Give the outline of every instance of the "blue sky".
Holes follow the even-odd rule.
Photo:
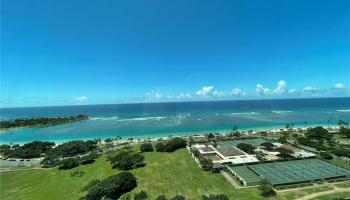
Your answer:
[[[227,99],[284,98],[339,96],[350,96],[350,1],[286,1],[282,0],[256,1],[207,1],[203,0],[155,1],[108,1],[64,0],[60,1],[20,0],[2,0],[1,12],[1,107],[109,103]]]

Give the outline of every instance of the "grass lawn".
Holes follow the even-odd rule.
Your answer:
[[[342,198],[346,199],[350,198],[350,192],[340,192],[342,193],[333,194],[325,195],[314,198],[311,199],[313,200],[331,200],[335,198]]]
[[[169,197],[177,194],[181,194],[187,197],[187,199],[198,199],[204,194],[215,194],[222,193],[226,194],[234,199],[262,199],[255,188],[235,190],[225,178],[220,173],[216,174],[202,171],[194,161],[185,148],[172,153],[160,153],[156,152],[150,153],[145,153],[145,161],[147,164],[145,167],[130,171],[138,178],[138,187],[131,193],[143,190],[148,192],[150,199],[153,199],[161,193]],[[52,200],[57,199],[78,199],[84,194],[79,190],[91,180],[96,178],[101,179],[120,172],[112,168],[104,155],[92,164],[79,167],[85,174],[80,177],[72,177],[70,171],[60,171],[56,168],[45,170],[36,170],[17,172],[0,173],[0,199],[4,200],[23,199],[48,199]]]
[[[236,189],[219,173],[212,173],[202,171],[185,148],[172,153],[163,153],[153,152],[144,154],[147,165],[144,167],[130,171],[137,177],[138,185],[130,194],[143,190],[147,192],[151,200],[160,194],[170,197],[180,193],[189,199],[198,200],[204,194],[225,194],[231,198],[229,199],[246,200],[263,199],[256,188]],[[112,168],[104,155],[92,164],[79,167],[85,174],[80,177],[71,177],[71,171],[60,171],[56,168],[45,170],[37,170],[0,173],[0,199],[5,200],[25,199],[30,200],[51,199],[49,200],[74,199],[78,199],[85,194],[80,189],[93,179],[103,179],[120,172]],[[283,193],[271,199],[275,200],[285,200],[306,195],[310,193],[329,189],[321,186],[320,188],[293,191]]]

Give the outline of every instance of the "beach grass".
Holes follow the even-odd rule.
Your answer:
[[[199,200],[203,194],[225,194],[232,199],[252,200],[253,199],[264,199],[259,194],[258,188],[250,188],[236,189],[219,173],[203,172],[185,148],[172,153],[163,153],[155,152],[145,153],[145,162],[148,164],[144,167],[132,170],[130,171],[137,177],[138,185],[131,193],[131,195],[142,190],[146,191],[151,199],[153,199],[162,193],[169,198],[177,194],[182,194],[188,199]],[[114,174],[118,174],[120,171],[112,168],[105,155],[98,159],[95,163],[89,165],[81,166],[80,171],[85,172],[81,177],[71,176],[71,171],[61,171],[56,168],[45,170],[36,170],[12,172],[0,173],[0,198],[3,200],[26,199],[30,200],[51,199],[49,200],[62,199],[78,199],[85,194],[80,190],[90,181],[94,179],[103,179]],[[284,193],[271,199],[289,199],[289,197],[295,197],[298,191]],[[315,191],[308,190],[305,195]]]

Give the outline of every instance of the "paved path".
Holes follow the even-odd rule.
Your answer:
[[[313,193],[297,199],[295,200],[310,200],[310,199],[325,195],[337,193],[344,192],[350,192],[350,188],[335,188],[334,190],[330,190],[322,192]]]
[[[227,172],[221,171],[221,174],[230,182],[233,187],[237,189],[242,187],[230,176]]]

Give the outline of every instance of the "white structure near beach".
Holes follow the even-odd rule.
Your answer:
[[[235,165],[249,163],[257,163],[260,161],[254,156],[256,155],[252,155],[248,154],[233,146],[227,147],[215,147],[211,145],[197,144],[196,143],[193,147],[197,149],[200,153],[200,154],[209,158],[212,159],[213,163],[227,164],[231,164]]]

